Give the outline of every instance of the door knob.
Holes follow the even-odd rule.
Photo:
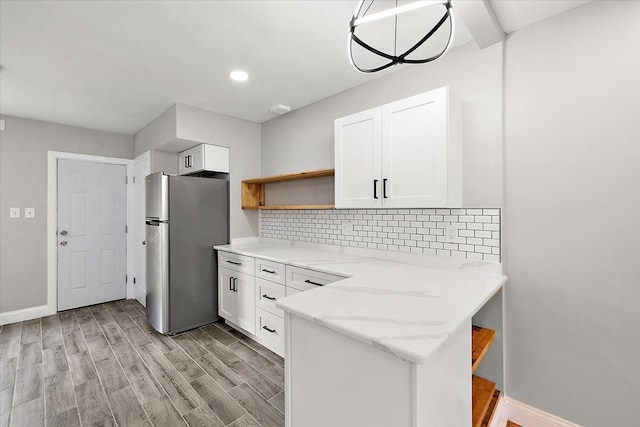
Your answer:
[[[62,235],[67,235],[68,233],[68,231],[67,230],[63,230],[59,233]]]
[[[61,241],[60,244],[61,246],[65,246],[67,245],[67,241]]]

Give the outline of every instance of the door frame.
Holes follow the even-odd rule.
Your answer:
[[[127,169],[127,177],[132,176],[133,161],[129,159],[81,154],[68,152],[61,152],[48,150],[47,155],[47,275],[47,309],[48,315],[57,313],[58,274],[57,255],[57,237],[58,207],[57,203],[58,191],[58,169],[57,164],[59,159],[111,164],[118,165],[125,165]],[[134,230],[128,230],[126,237],[127,258],[126,263],[126,273],[128,279],[133,277],[134,269],[134,257],[130,255],[134,249]],[[134,195],[131,183],[127,181],[126,188],[126,219],[127,225],[131,223],[135,213],[133,206]],[[132,298],[133,294],[132,280],[126,280],[126,298]]]
[[[140,279],[137,275],[138,271],[138,254],[136,250],[137,240],[139,231],[145,232],[145,225],[144,218],[141,223],[137,222],[135,206],[132,205],[131,214],[131,221],[127,221],[132,224],[131,242],[132,242],[131,250],[132,264],[132,276],[128,276]],[[149,173],[151,173],[151,151],[147,151],[131,160],[130,170],[131,170],[130,176],[135,177],[137,164],[143,162],[147,162],[149,166]],[[136,295],[138,284],[132,283],[131,286],[132,295],[127,297],[129,298],[137,299]],[[131,193],[133,196],[132,203],[135,203],[134,199],[136,195],[135,189],[136,191],[135,185],[131,185]],[[145,275],[145,293],[146,291],[146,273]],[[142,226],[142,230],[137,228]]]

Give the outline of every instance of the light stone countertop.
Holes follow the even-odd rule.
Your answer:
[[[500,273],[500,264],[456,258],[409,254],[261,238],[236,239],[230,245],[214,246],[215,249],[313,269],[319,271],[349,276],[346,279],[278,300],[277,307],[364,343],[388,352],[410,362],[424,364],[463,323],[474,315],[507,281],[507,277]]]

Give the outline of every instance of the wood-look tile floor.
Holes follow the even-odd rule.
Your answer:
[[[284,426],[284,359],[222,323],[215,323],[171,337],[160,335],[147,324],[144,307],[133,300],[123,300],[64,312],[47,317],[3,326],[0,330],[0,427],[9,426],[179,426],[183,425],[221,427]]]

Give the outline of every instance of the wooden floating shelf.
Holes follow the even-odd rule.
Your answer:
[[[473,374],[472,381],[472,427],[481,427],[489,408],[495,389],[495,383],[474,375]]]
[[[477,326],[473,325],[472,328],[472,372],[475,372],[490,346],[494,340],[496,335],[495,331]]]
[[[280,205],[262,206],[258,206],[258,209],[265,210],[269,210],[269,209],[273,210],[296,209],[300,210],[319,209],[332,209],[336,206],[332,204],[330,205]]]
[[[472,427],[479,427],[488,426],[495,410],[500,393],[495,387],[495,383],[480,377],[472,375]],[[472,325],[472,373],[476,371],[481,362],[495,338],[496,332],[493,330]]]
[[[489,405],[489,406],[482,423],[482,427],[486,427],[490,426],[497,406],[498,400],[500,396],[500,391],[496,389],[493,394],[493,396]]]
[[[273,183],[284,182],[323,177],[331,176],[335,175],[335,169],[325,169],[321,170],[316,170],[251,179],[242,181],[242,209],[332,209],[335,205],[283,205],[265,206],[265,185]]]

